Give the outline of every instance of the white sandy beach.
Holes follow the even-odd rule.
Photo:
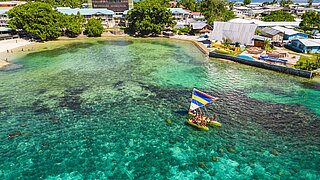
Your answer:
[[[34,43],[23,39],[9,39],[11,40],[6,40],[0,41],[0,68],[6,66],[10,64],[10,62],[8,62],[9,58],[12,54],[14,49],[19,48]]]
[[[4,52],[9,51],[16,48],[25,46],[26,45],[34,43],[23,39],[9,39],[11,40],[6,40],[0,41],[0,53]]]

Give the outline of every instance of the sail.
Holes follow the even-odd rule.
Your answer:
[[[190,107],[189,111],[192,111],[199,108],[204,106],[209,103],[213,102],[214,100],[218,99],[218,98],[211,96],[198,90],[194,88],[192,94],[192,98]]]

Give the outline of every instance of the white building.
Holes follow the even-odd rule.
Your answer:
[[[84,17],[86,21],[91,18],[93,17],[94,18],[100,19],[102,20],[102,24],[104,28],[110,28],[115,26],[115,23],[113,17],[115,13],[112,11],[108,9],[103,8],[95,9],[83,9],[75,8],[77,9],[65,8],[57,8],[58,11],[64,14],[68,14],[69,15],[73,14],[76,15],[79,11],[80,15],[84,16]]]
[[[1,8],[0,11],[0,27],[8,27],[9,16],[5,13],[11,9],[7,8]]]

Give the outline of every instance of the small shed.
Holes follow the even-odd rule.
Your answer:
[[[266,27],[261,30],[261,34],[259,35],[264,36],[272,39],[271,40],[271,41],[276,42],[282,42],[284,34],[284,33],[276,29],[271,28],[267,27]]]
[[[266,37],[257,35],[254,35],[253,38],[254,43],[254,47],[263,47],[265,46],[265,42],[267,41],[271,41],[271,38]]]

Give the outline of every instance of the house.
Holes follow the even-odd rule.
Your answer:
[[[282,42],[284,34],[284,33],[278,30],[272,28],[266,27],[262,29],[260,35],[263,36],[267,37],[271,39],[271,41],[276,42]]]
[[[192,23],[192,27],[191,34],[193,34],[197,36],[199,36],[203,34],[208,34],[212,31],[212,27],[206,23],[204,22],[198,22],[193,24]]]
[[[191,12],[190,15],[191,18],[196,19],[204,19],[205,18],[203,14],[200,12]]]
[[[189,17],[190,13],[181,8],[168,8],[172,13],[172,15],[176,22],[183,22],[187,23],[186,22]]]
[[[305,12],[310,10],[314,10],[314,8],[299,7],[297,7],[294,11],[297,16],[301,17]]]
[[[235,16],[240,17],[246,16],[250,16],[254,15],[253,10],[252,12],[251,8],[241,6],[239,7],[234,7],[233,11]]]
[[[300,39],[304,39],[308,38],[308,35],[304,33],[296,31],[292,29],[287,28],[279,26],[276,26],[271,28],[282,32],[284,33],[283,41],[284,40],[289,40]]]
[[[8,27],[9,16],[5,13],[11,9],[6,8],[4,9],[0,9],[0,27]]]
[[[252,39],[254,43],[254,47],[264,47],[267,40],[268,41],[270,42],[271,40],[271,38],[266,37],[257,35],[254,35]]]
[[[221,42],[225,39],[230,39],[233,43],[237,42],[243,44],[248,45],[252,43],[252,39],[255,33],[257,26],[256,24],[239,23],[223,22],[214,22],[213,30],[210,35],[210,40],[214,40],[221,41]]]
[[[108,9],[103,8],[95,9],[83,9],[75,8],[77,9],[66,8],[62,8],[60,7],[56,9],[61,13],[70,15],[72,14],[76,15],[79,11],[80,15],[84,16],[84,17],[86,21],[91,18],[95,18],[100,19],[102,20],[102,24],[104,28],[109,28],[114,26],[115,24],[113,17],[115,13],[112,11]]]
[[[295,39],[294,41],[293,39],[289,45],[289,47],[290,47],[294,50],[299,52],[308,53],[320,53],[320,39]]]

